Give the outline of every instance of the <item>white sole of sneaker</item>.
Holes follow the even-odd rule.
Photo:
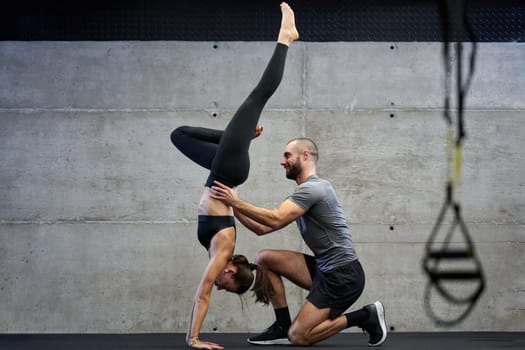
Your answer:
[[[375,301],[377,302],[374,302],[378,316],[381,329],[383,334],[381,340],[374,344],[373,345],[369,344],[369,346],[375,347],[379,346],[386,340],[387,334],[386,324],[385,317],[385,312],[383,304],[379,301]]]
[[[247,342],[254,345],[264,345],[268,346],[273,345],[291,345],[290,341],[289,340],[285,338],[280,338],[282,339],[278,339],[263,341],[253,341],[249,339],[247,339]]]

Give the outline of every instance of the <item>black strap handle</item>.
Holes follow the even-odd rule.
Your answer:
[[[423,269],[429,278],[425,293],[425,306],[429,315],[440,325],[453,325],[460,322],[467,317],[480,297],[485,287],[486,282],[481,263],[476,254],[474,246],[468,230],[461,216],[461,208],[459,204],[453,202],[451,184],[447,184],[446,193],[446,198],[439,215],[427,242],[425,254],[423,261]],[[447,301],[454,304],[466,306],[466,309],[455,318],[446,320],[437,316],[431,306],[430,301],[431,297],[430,293],[433,288]],[[445,282],[460,282],[477,283],[475,289],[467,295],[456,295],[447,287]],[[435,241],[442,227],[448,210],[452,210],[453,217],[452,224],[441,244]],[[453,234],[458,231],[464,239],[464,248],[451,248],[450,244]],[[443,267],[442,262],[472,262],[472,268],[457,268]],[[439,249],[433,246],[440,244]]]

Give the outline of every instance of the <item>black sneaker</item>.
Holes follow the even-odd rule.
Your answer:
[[[370,317],[364,322],[360,326],[365,332],[369,334],[369,340],[368,345],[373,347],[381,345],[386,339],[387,335],[384,306],[380,301],[377,301],[372,304],[367,305],[363,308],[370,312]]]
[[[289,345],[290,343],[287,336],[288,328],[283,328],[285,327],[278,325],[276,322],[267,329],[262,333],[248,339],[248,343],[256,345]]]

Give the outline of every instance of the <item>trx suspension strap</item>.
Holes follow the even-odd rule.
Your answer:
[[[472,31],[468,23],[466,13],[466,3],[462,0],[438,0],[443,30],[443,54],[445,73],[445,95],[444,118],[447,124],[447,178],[445,192],[445,199],[436,222],[426,243],[423,261],[423,268],[429,279],[425,289],[424,301],[426,310],[430,317],[439,325],[450,326],[460,322],[468,316],[484,290],[485,280],[481,264],[475,252],[473,243],[466,225],[462,217],[460,204],[454,197],[454,191],[460,183],[461,177],[461,157],[462,143],[465,137],[463,117],[464,105],[464,98],[470,84],[473,75],[476,50],[476,42]],[[457,90],[457,135],[454,143],[453,136],[453,121],[450,114],[451,67],[450,40],[449,26],[451,22],[455,23]],[[446,301],[458,306],[462,311],[454,312],[459,315],[452,317],[438,316],[431,303],[431,292],[434,288]],[[463,29],[466,29],[472,43],[469,72],[466,82],[462,82],[462,51]],[[453,288],[456,282],[476,286],[464,296]],[[452,218],[450,223],[446,220],[446,216]],[[456,232],[455,241],[451,240]],[[452,17],[455,21],[448,21]]]

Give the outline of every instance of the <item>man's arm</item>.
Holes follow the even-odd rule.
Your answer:
[[[289,199],[288,199],[283,202],[275,209],[268,209],[256,206],[237,197],[236,191],[219,182],[215,181],[211,189],[210,194],[211,197],[222,201],[226,204],[234,208],[235,212],[271,229],[271,231],[264,232],[267,233],[280,229],[304,214],[305,210]],[[241,218],[238,219],[244,224]],[[248,225],[247,227],[251,229]]]
[[[264,225],[261,224],[246,216],[239,212],[235,209],[234,210],[233,208],[235,217],[247,228],[259,236],[261,236],[274,231],[271,227]]]

